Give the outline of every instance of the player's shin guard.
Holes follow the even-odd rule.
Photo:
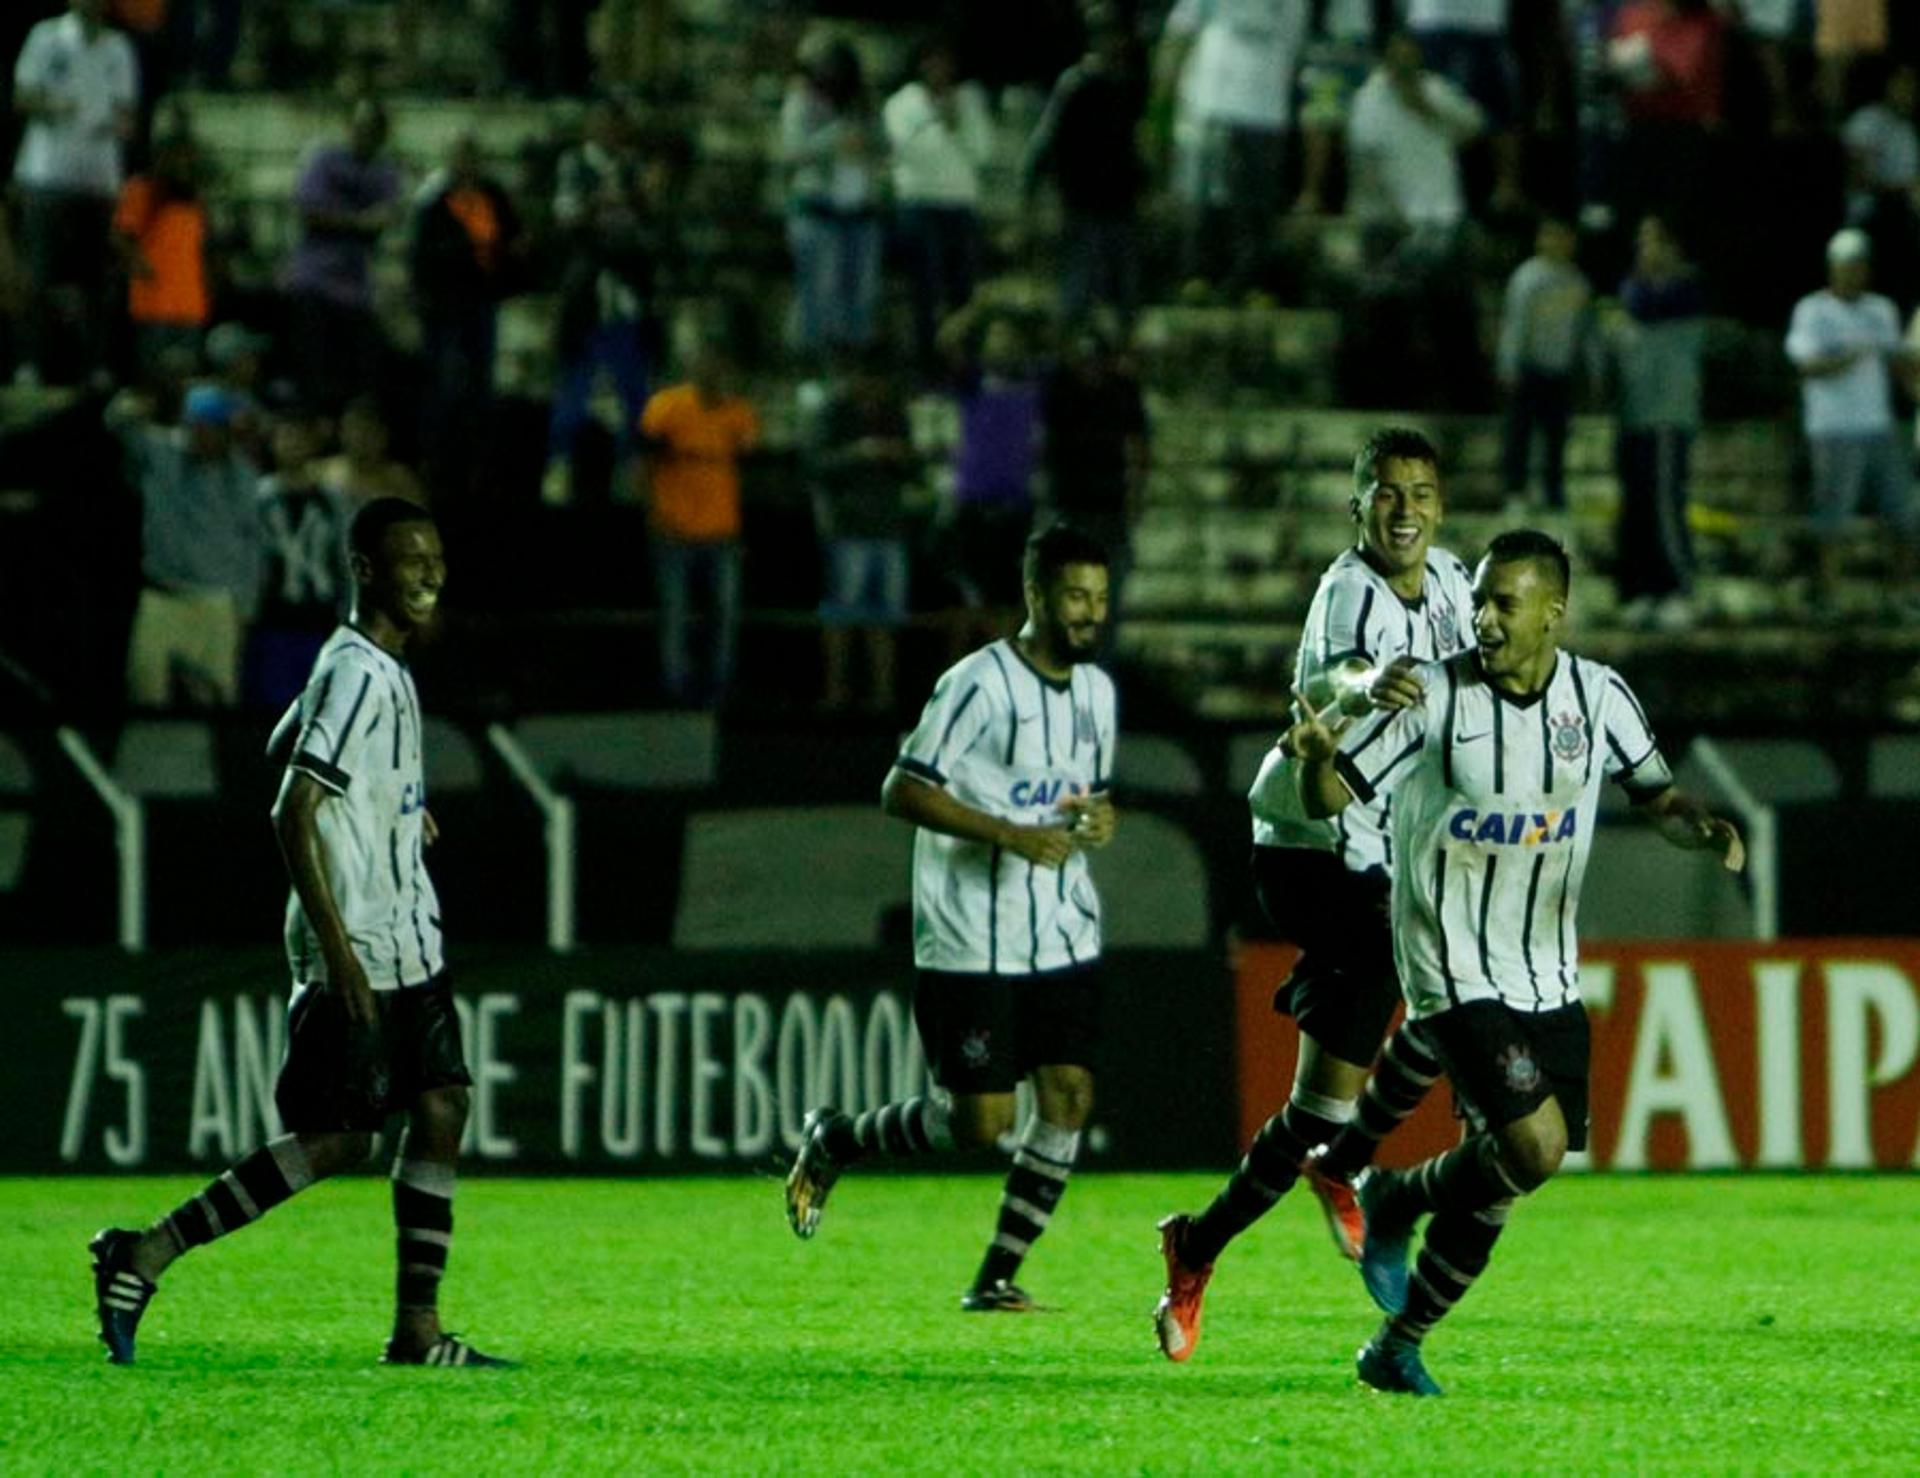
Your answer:
[[[1196,1265],[1212,1262],[1231,1240],[1265,1214],[1298,1180],[1302,1161],[1312,1149],[1333,1137],[1353,1111],[1353,1104],[1296,1088],[1288,1103],[1259,1130],[1241,1162],[1209,1207],[1188,1228],[1182,1254]]]
[[[1514,1202],[1504,1199],[1472,1211],[1448,1210],[1435,1215],[1428,1225],[1424,1242],[1413,1267],[1403,1311],[1388,1321],[1391,1335],[1416,1344],[1465,1294],[1484,1270]]]
[[[239,1161],[159,1222],[180,1253],[198,1247],[247,1225],[314,1182],[314,1174],[305,1152],[295,1135],[283,1135]]]
[[[902,1158],[953,1149],[954,1141],[950,1125],[951,1107],[946,1099],[924,1095],[864,1112],[850,1120],[842,1120],[829,1130],[827,1151],[843,1166],[873,1155],[891,1158]]]
[[[438,1290],[447,1265],[453,1230],[453,1199],[457,1180],[454,1166],[438,1162],[403,1158],[396,1160],[392,1174],[392,1199],[397,1238],[396,1307],[403,1312],[427,1312],[436,1309]]]
[[[1322,1172],[1347,1180],[1371,1163],[1380,1143],[1414,1111],[1442,1072],[1442,1065],[1416,1022],[1407,1021],[1389,1038],[1360,1097],[1353,1120],[1335,1136],[1319,1162]]]
[[[1081,1134],[1050,1124],[1036,1115],[1029,1123],[1014,1154],[1012,1168],[1005,1184],[996,1230],[973,1286],[986,1287],[1000,1280],[1011,1280],[1035,1240],[1043,1233],[1064,1192],[1079,1150]]]

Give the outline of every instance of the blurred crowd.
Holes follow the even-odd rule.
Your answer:
[[[1616,578],[1631,621],[1680,627],[1690,619],[1689,458],[1704,413],[1708,319],[1735,313],[1774,330],[1801,379],[1823,581],[1852,514],[1873,511],[1895,535],[1897,594],[1916,526],[1902,404],[1920,356],[1919,22],[1892,0],[1043,0],[1027,5],[740,5],[793,68],[760,88],[791,267],[791,309],[780,343],[748,331],[755,304],[717,312],[680,239],[699,151],[659,104],[700,88],[672,67],[673,0],[490,0],[475,6],[347,0],[74,0],[17,7],[11,101],[19,136],[0,247],[0,356],[14,385],[76,387],[99,401],[142,505],[144,583],[130,641],[126,693],[134,704],[279,702],[298,682],[347,591],[342,530],[360,500],[391,494],[437,504],[499,494],[510,476],[555,507],[612,497],[646,504],[666,699],[722,702],[732,677],[742,587],[743,471],[760,452],[766,375],[785,371],[819,546],[824,705],[893,707],[894,634],[912,609],[951,606],[956,646],[1005,619],[1022,540],[1036,517],[1067,515],[1108,541],[1123,576],[1150,462],[1145,395],[1128,345],[1145,303],[1264,309],[1325,299],[1286,248],[1289,223],[1350,222],[1340,397],[1412,410],[1501,409],[1508,510],[1548,523],[1566,506],[1565,449],[1576,408],[1613,412],[1622,507]],[[236,269],[252,243],[185,99],[230,88],[313,90],[339,98],[338,132],[306,149],[292,187],[293,244],[268,279]],[[503,164],[465,134],[424,174],[393,155],[386,98],[439,91],[556,98],[556,139]],[[503,413],[498,387],[501,305],[526,293],[552,305],[538,431]],[[930,470],[914,447],[913,402],[947,399],[959,426],[950,466]],[[404,323],[376,295],[377,266],[396,250],[405,259]],[[350,42],[373,11],[391,21],[386,49],[363,57]],[[510,428],[538,446],[524,459],[501,445]]]

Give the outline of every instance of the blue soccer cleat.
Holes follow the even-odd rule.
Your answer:
[[[89,1244],[95,1293],[98,1336],[106,1347],[110,1364],[129,1365],[134,1364],[136,1335],[142,1317],[157,1288],[132,1268],[132,1254],[141,1237],[137,1231],[114,1228],[99,1231]]]
[[[1425,1369],[1418,1346],[1403,1340],[1377,1336],[1357,1352],[1356,1365],[1359,1380],[1373,1389],[1387,1393],[1417,1396],[1438,1396],[1445,1393]]]
[[[1383,1312],[1393,1316],[1403,1311],[1407,1299],[1409,1250],[1414,1218],[1394,1209],[1391,1194],[1399,1177],[1395,1171],[1372,1169],[1361,1176],[1355,1184],[1355,1194],[1364,1222],[1364,1238],[1360,1251],[1359,1270],[1370,1297]]]

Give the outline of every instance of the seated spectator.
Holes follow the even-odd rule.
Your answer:
[[[1827,247],[1828,286],[1802,298],[1794,310],[1784,347],[1801,376],[1803,424],[1810,448],[1813,478],[1813,526],[1819,552],[1814,596],[1831,615],[1848,521],[1863,507],[1871,507],[1895,533],[1899,577],[1909,574],[1920,520],[1916,518],[1908,443],[1895,430],[1893,388],[1896,374],[1910,389],[1918,356],[1903,338],[1892,301],[1871,291],[1871,243],[1863,231],[1849,227],[1833,235]]]
[[[378,392],[382,383],[384,339],[374,311],[372,261],[380,236],[397,221],[402,181],[399,169],[385,154],[389,126],[383,108],[365,98],[353,107],[347,142],[318,147],[301,170],[293,195],[300,219],[300,238],[282,276],[292,321],[289,345],[303,398],[314,406],[334,412],[355,396]]]
[[[499,303],[521,283],[527,245],[505,186],[484,170],[476,138],[464,132],[454,140],[447,167],[428,179],[415,201],[408,272],[421,325],[425,380],[420,393],[420,444],[429,486],[437,497],[468,494],[488,455]]]
[[[142,380],[151,380],[164,353],[181,347],[197,355],[211,312],[207,250],[207,212],[199,187],[200,157],[197,141],[188,133],[157,140],[150,170],[126,181],[114,217],[115,239],[123,256],[128,279],[128,313],[133,327],[135,356]]]
[[[915,77],[893,94],[883,106],[882,119],[891,150],[893,191],[900,233],[910,275],[915,349],[923,367],[933,363],[937,330],[944,317],[969,301],[980,269],[980,171],[993,154],[993,129],[985,94],[976,83],[959,81],[951,48],[937,41],[920,50]]]
[[[1093,316],[1069,325],[1062,362],[1047,375],[1042,397],[1042,422],[1050,508],[1058,517],[1091,536],[1110,553],[1109,629],[1118,627],[1125,579],[1132,562],[1131,534],[1143,506],[1149,462],[1147,416],[1140,381],[1121,351],[1117,325],[1108,318]]]
[[[718,706],[726,697],[733,675],[741,594],[741,459],[759,443],[759,423],[751,404],[734,389],[734,370],[726,355],[711,344],[695,350],[688,381],[662,389],[648,401],[639,428],[647,447],[650,474],[647,489],[650,538],[660,611],[660,669],[665,695],[674,702]],[[688,639],[697,583],[701,587],[709,633],[709,659],[700,681],[695,678]]]
[[[658,338],[654,299],[654,228],[650,177],[637,150],[630,120],[618,103],[601,102],[588,114],[582,142],[560,158],[552,211],[564,252],[557,333],[559,362],[548,430],[547,463],[541,496],[550,503],[565,504],[574,496],[574,462],[578,437],[588,423],[595,381],[605,373],[622,408],[615,439],[614,488],[623,488],[631,479],[632,436],[646,405]]]
[[[823,709],[839,712],[853,704],[852,649],[856,632],[862,638],[870,681],[864,707],[874,713],[890,712],[895,704],[895,631],[908,612],[910,491],[920,463],[912,444],[906,406],[884,364],[871,356],[856,362],[819,413],[806,457],[815,518],[823,556],[822,641],[824,674]]]
[[[1916,103],[1920,103],[1920,72],[1909,64],[1889,68],[1878,98],[1849,116],[1842,131],[1849,167],[1848,223],[1865,229],[1874,242],[1878,284],[1903,310],[1913,305],[1920,282],[1920,137],[1915,120]]]
[[[271,434],[273,470],[259,480],[256,495],[262,542],[262,583],[258,614],[247,645],[245,695],[249,707],[278,711],[301,694],[322,644],[346,613],[351,583],[346,544],[352,509],[345,498],[321,481],[319,455],[325,430],[324,419],[298,406],[275,417]]]
[[[969,619],[956,626],[955,643],[969,649],[975,636],[1001,632],[1021,601],[1020,554],[1032,524],[1034,475],[1040,447],[1040,384],[1030,360],[1029,344],[1018,320],[979,298],[943,325],[940,341],[951,366],[960,422],[944,536],[953,581]]]
[[[389,429],[378,400],[371,396],[361,396],[349,403],[339,418],[339,452],[323,460],[318,473],[322,485],[345,501],[351,511],[382,497],[397,497],[425,505],[429,499],[414,470],[389,455]]]
[[[1524,209],[1522,104],[1511,33],[1512,0],[1405,0],[1406,27],[1419,44],[1425,67],[1455,83],[1480,109],[1492,147],[1495,179],[1490,206],[1496,214],[1509,215]]]
[[[21,238],[31,286],[18,377],[24,382],[77,381],[104,370],[104,320],[115,202],[122,185],[122,149],[133,133],[138,90],[137,62],[129,40],[106,25],[106,0],[72,0],[69,14],[39,22],[31,29],[14,67],[14,108],[26,121],[14,163],[13,180],[19,208]]]
[[[1090,23],[1090,44],[1086,57],[1062,73],[1028,144],[1021,175],[1028,195],[1041,174],[1053,177],[1062,209],[1060,309],[1065,320],[1079,320],[1097,305],[1105,305],[1129,321],[1138,296],[1138,211],[1145,180],[1136,140],[1147,99],[1142,64],[1130,34],[1110,15],[1101,11]]]
[[[846,40],[832,38],[803,55],[803,72],[790,83],[781,110],[777,154],[788,172],[786,230],[794,268],[795,344],[805,354],[868,347],[873,341],[881,284],[885,136],[869,100],[858,54]]]
[[[1620,497],[1615,576],[1626,622],[1676,631],[1692,629],[1693,613],[1687,599],[1693,564],[1688,512],[1691,445],[1701,425],[1706,292],[1673,234],[1660,219],[1649,217],[1638,226],[1634,268],[1619,290],[1620,315],[1610,335],[1618,389],[1618,429],[1615,452]]]
[[[1292,115],[1293,83],[1307,24],[1307,0],[1179,0],[1167,17],[1155,61],[1155,115],[1165,117],[1171,100],[1172,191],[1182,212],[1183,268],[1197,288],[1215,284],[1234,297],[1263,286],[1273,225],[1284,201],[1284,164]]]
[[[218,386],[201,384],[187,391],[179,429],[154,424],[149,401],[126,391],[108,408],[107,423],[120,439],[142,508],[142,589],[136,609],[128,651],[127,697],[137,707],[162,709],[178,703],[228,708],[238,700],[243,634],[259,593],[261,550],[255,499],[256,469],[233,448],[229,434],[234,405]]]
[[[1497,375],[1507,398],[1503,444],[1504,487],[1509,519],[1540,506],[1553,513],[1566,512],[1565,458],[1578,372],[1588,347],[1591,284],[1575,262],[1578,237],[1570,221],[1548,216],[1538,227],[1534,254],[1515,270],[1505,292],[1496,362]],[[1541,444],[1544,505],[1531,502],[1531,456],[1536,436]]]

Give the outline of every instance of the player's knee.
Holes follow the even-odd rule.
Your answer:
[[[1078,1132],[1090,1119],[1094,1103],[1094,1089],[1091,1075],[1082,1071],[1058,1076],[1038,1089],[1038,1104],[1041,1116],[1048,1122],[1062,1128]]]
[[[1556,1174],[1564,1160],[1567,1146],[1564,1125],[1529,1126],[1526,1132],[1510,1136],[1501,1147],[1501,1160],[1519,1190],[1525,1193],[1538,1189]]]
[[[415,1112],[436,1134],[458,1136],[464,1129],[470,1108],[470,1092],[465,1086],[451,1086],[433,1090],[422,1095],[417,1104]]]
[[[1011,1094],[970,1097],[957,1097],[954,1102],[951,1123],[956,1146],[963,1149],[991,1149],[1013,1127],[1014,1101]]]

